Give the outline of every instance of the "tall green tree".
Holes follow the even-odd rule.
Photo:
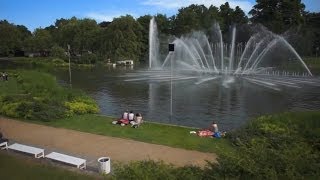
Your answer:
[[[25,49],[25,42],[30,36],[31,38],[31,33],[25,26],[21,25],[16,25],[12,24],[5,20],[1,20],[0,23],[0,56],[4,56],[13,55],[16,51],[20,51]]]
[[[178,10],[178,13],[175,18],[174,25],[174,34],[179,35],[185,34],[190,32],[193,30],[198,30],[203,29],[203,18],[205,17],[205,13],[206,13],[208,9],[203,5],[197,5],[193,4],[187,7],[183,8],[182,8]]]
[[[278,33],[282,33],[291,27],[296,26],[303,23],[304,19],[303,14],[305,6],[300,0],[256,0],[256,4],[257,3],[249,13],[252,17],[251,16],[251,21],[255,23],[260,23],[267,27],[274,32]]]
[[[148,59],[149,40],[149,29],[150,21],[152,17],[151,15],[143,15],[145,16],[140,16],[137,20],[137,22],[141,25],[142,29],[141,31],[142,35],[142,41],[141,39],[142,44],[141,53],[141,60],[145,60],[144,61]]]
[[[48,52],[51,48],[53,44],[53,40],[51,35],[50,32],[44,29],[41,29],[39,28],[34,31],[34,35],[32,41],[32,47],[33,51],[40,52],[40,53],[44,53]],[[43,55],[47,55],[49,54],[45,54]]]
[[[105,48],[108,57],[113,61],[118,60],[131,59],[135,61],[140,60],[143,45],[142,38],[143,40],[142,33],[143,28],[131,15],[125,15],[127,16],[122,16],[113,20],[113,21],[108,27],[105,33],[107,33],[106,37],[107,41]]]

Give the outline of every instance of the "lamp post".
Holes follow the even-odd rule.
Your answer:
[[[171,94],[170,103],[170,121],[171,123],[173,113],[172,111],[173,105],[172,101],[173,97],[173,86],[172,82],[173,68],[173,62],[171,58],[170,64],[171,62],[170,68],[171,70],[170,75],[171,73],[170,78],[170,89],[171,93],[169,94]],[[174,43],[173,45],[172,43],[168,45],[169,53],[172,54],[170,53],[174,52]]]
[[[67,47],[68,45],[68,49],[69,63],[69,84],[72,89],[72,84],[71,73],[71,69],[70,56],[70,46],[68,43]]]

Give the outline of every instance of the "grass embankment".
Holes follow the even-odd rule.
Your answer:
[[[1,179],[14,180],[21,180],[26,179],[35,180],[52,179],[60,180],[64,179],[68,180],[72,180],[96,179],[97,177],[86,175],[82,173],[73,172],[60,168],[51,166],[47,164],[38,161],[34,161],[34,159],[29,159],[25,157],[21,157],[13,156],[4,152],[0,152],[0,175]]]
[[[52,75],[45,73],[35,71],[14,70],[8,71],[9,75],[9,81],[0,81],[0,114],[11,117],[27,119],[32,119],[44,121],[51,121],[60,118],[72,116],[76,114],[97,113],[98,111],[98,106],[90,97],[86,96],[83,92],[62,87],[57,84],[56,80]]]
[[[165,145],[180,148],[205,152],[212,152],[217,153],[225,151],[230,151],[232,150],[229,142],[225,139],[201,138],[193,134],[190,134],[189,132],[196,129],[175,126],[163,125],[155,123],[147,122],[143,123],[143,125],[136,129],[129,126],[123,127],[119,125],[113,125],[111,122],[117,118],[95,115],[80,115],[67,118],[61,119],[54,121],[47,122],[42,124],[51,126],[71,129],[80,131],[109,136],[117,137],[126,138],[149,143]]]

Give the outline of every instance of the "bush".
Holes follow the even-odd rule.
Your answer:
[[[124,179],[128,180],[133,179],[139,179],[143,180],[150,179],[157,179],[161,180],[164,179],[191,180],[195,180],[202,179],[203,171],[199,167],[189,166],[182,167],[176,168],[174,166],[166,164],[161,161],[155,162],[157,161],[150,160],[146,160],[148,161],[142,161],[132,162],[128,164],[124,165],[120,164],[116,165],[114,169],[114,175],[115,179]]]
[[[95,64],[97,62],[98,58],[96,54],[92,53],[87,53],[83,54],[80,58],[79,63],[82,64]]]
[[[224,178],[265,179],[296,179],[315,178],[320,176],[320,165],[318,161],[320,157],[320,151],[319,147],[320,137],[320,124],[318,120],[320,117],[320,112],[307,112],[305,113],[286,113],[270,116],[263,116],[251,121],[243,128],[231,133],[228,138],[232,141],[235,146],[237,153],[225,153],[219,155],[219,164],[213,164],[206,174],[211,174],[215,173]]]
[[[99,110],[97,104],[92,99],[88,97],[80,91],[60,87],[57,83],[54,77],[48,74],[34,71],[23,71],[12,73],[14,74],[8,83],[1,83],[0,86],[0,113],[7,116],[11,117],[47,121],[48,121],[76,114],[97,113]]]
[[[55,46],[52,47],[51,50],[50,56],[64,60],[68,58],[67,57],[64,49],[60,47],[55,45]]]
[[[81,98],[76,98],[76,99],[70,102],[65,102],[64,104],[67,108],[69,111],[68,113],[69,115],[78,114],[97,113],[99,112],[99,110],[97,105],[93,100]]]

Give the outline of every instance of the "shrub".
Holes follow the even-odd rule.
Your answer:
[[[320,124],[318,120],[320,117],[320,112],[308,112],[304,113],[286,113],[270,116],[264,116],[251,121],[244,127],[229,134],[229,139],[234,143],[236,150],[236,154],[232,153],[219,154],[219,165],[214,164],[207,171],[206,175],[215,173],[225,178],[264,179],[297,179],[314,178],[320,176],[320,165],[317,160],[320,156],[319,146],[320,132]]]
[[[96,54],[92,53],[87,53],[83,54],[80,58],[79,63],[82,64],[95,64],[97,62],[98,58]]]
[[[64,60],[67,58],[66,54],[64,49],[59,46],[56,45],[52,47],[51,50],[50,56]]]
[[[68,116],[75,114],[96,113],[99,111],[97,104],[93,100],[86,96],[83,92],[76,90],[63,88],[58,85],[55,78],[49,74],[33,71],[22,71],[13,73],[15,74],[9,82],[5,84],[4,83],[0,84],[0,88],[1,92],[0,97],[0,113],[7,116],[18,118],[31,119],[35,120],[48,121]]]
[[[94,102],[90,100],[87,100],[78,98],[70,102],[65,102],[64,104],[67,108],[69,110],[68,114],[81,114],[94,113],[98,113],[99,110],[97,104]]]

